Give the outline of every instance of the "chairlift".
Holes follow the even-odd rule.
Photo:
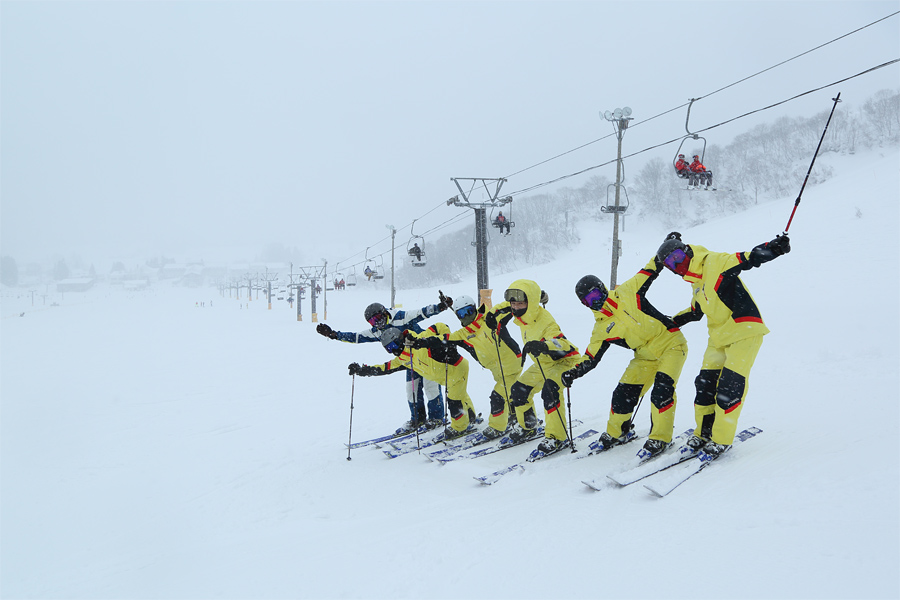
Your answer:
[[[416,267],[422,267],[426,266],[427,260],[425,252],[425,242],[424,237],[414,234],[414,228],[415,220],[413,220],[411,227],[411,237],[407,245],[407,252],[410,259],[411,266]]]
[[[374,279],[384,278],[383,276],[379,277],[379,266],[375,260],[368,258],[368,252],[369,248],[366,248],[365,259],[364,273],[370,282]]]
[[[705,138],[696,134],[690,132],[688,124],[689,122],[691,106],[698,98],[692,98],[688,107],[685,127],[687,134],[681,141],[675,153],[672,161],[673,167],[678,177],[684,179],[689,178],[675,170],[675,164],[677,163],[679,155],[682,154],[682,148],[688,139],[697,140],[702,140],[703,145],[699,154],[701,163],[705,162],[704,161],[707,142]]]
[[[622,202],[623,196],[620,194],[618,207],[615,203],[615,195],[613,195],[612,201],[610,197],[610,188],[615,188],[617,184],[609,184],[607,187],[607,198],[606,205],[600,207],[601,212],[611,214],[623,214],[626,212],[629,205],[629,201],[627,193],[627,190],[623,184],[619,186],[622,192],[624,192],[624,205]]]
[[[373,276],[374,279],[384,279],[383,266],[383,257],[380,255],[376,257],[377,261],[377,267]]]
[[[512,219],[511,211],[511,203],[510,206],[509,215],[504,215],[505,222],[501,222],[499,217],[503,214],[501,210],[496,218],[493,215],[493,210],[492,208],[490,221],[492,226],[499,229],[501,234],[503,234],[503,228],[506,227],[508,236],[511,232],[511,228],[515,228],[515,223]]]
[[[348,274],[346,278],[346,285],[352,287],[357,285],[357,279],[355,271],[355,266],[351,266],[351,270]]]

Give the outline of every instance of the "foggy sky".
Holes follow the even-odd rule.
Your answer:
[[[389,223],[406,239],[412,219],[419,234],[465,210],[439,205],[458,192],[450,177],[505,177],[612,132],[597,112],[630,105],[636,123],[709,93],[899,10],[900,2],[71,2],[4,2],[0,8],[0,250],[21,262],[76,254],[93,261],[164,254],[211,261],[250,259],[272,241],[299,248],[307,264],[345,259],[387,237]],[[900,30],[897,16],[694,104],[690,123],[695,131],[900,57]],[[830,109],[830,98],[840,91],[845,102],[858,106],[879,89],[898,87],[900,69],[895,65],[716,129],[706,139],[723,145],[755,124],[787,115],[809,115]],[[615,158],[615,138],[610,138],[509,178],[502,191],[512,192]],[[680,109],[628,131],[623,145],[629,153],[685,134],[685,110]],[[651,157],[671,158],[675,144],[635,157],[626,169],[633,174]],[[615,165],[540,190],[581,186],[591,175],[615,176]]]

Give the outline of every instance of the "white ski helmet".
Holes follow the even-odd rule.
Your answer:
[[[477,309],[474,301],[470,296],[464,295],[453,298],[453,309],[463,326],[467,326],[473,322],[477,313]]]

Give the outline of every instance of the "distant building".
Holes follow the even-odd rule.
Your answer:
[[[123,288],[125,290],[131,291],[135,291],[147,289],[150,287],[150,283],[148,279],[131,279],[127,280],[122,280]]]
[[[59,281],[56,286],[57,292],[83,292],[92,288],[94,284],[94,279],[89,277],[79,277],[75,278],[69,278]]]

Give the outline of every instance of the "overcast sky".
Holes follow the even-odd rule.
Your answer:
[[[615,137],[608,138],[536,168],[521,170],[613,132],[598,112],[630,105],[636,123],[714,91],[899,10],[900,1],[714,2],[102,2],[4,2],[0,2],[0,247],[19,262],[77,255],[90,262],[160,255],[213,260],[251,259],[272,241],[301,249],[304,265],[349,258],[386,237],[391,223],[408,239],[410,222],[418,217],[417,235],[465,210],[439,205],[458,192],[450,177],[510,177],[502,192],[520,190],[615,158]],[[900,57],[900,18],[894,17],[694,104],[690,117],[695,131]],[[900,68],[895,65],[708,132],[708,142],[722,144],[759,122],[829,110],[834,94],[857,106],[879,89],[900,87]],[[685,108],[628,130],[623,148],[627,154],[684,134]],[[563,185],[578,187],[594,174],[616,176],[614,165],[540,189],[547,193]],[[635,174],[642,161],[658,156],[670,160],[676,144],[643,154],[626,168]]]

